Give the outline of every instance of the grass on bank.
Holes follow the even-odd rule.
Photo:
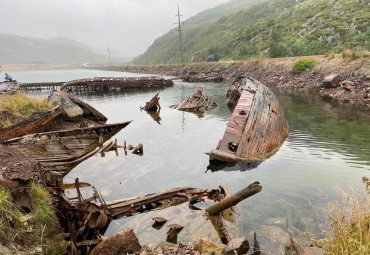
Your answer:
[[[335,204],[332,204],[332,211],[331,215],[332,225],[332,236],[324,242],[323,248],[328,255],[348,254],[365,255],[370,254],[370,179],[364,176],[363,181],[365,184],[365,191],[359,191],[352,188],[351,194],[345,192],[337,186],[336,187],[340,194],[341,199],[339,203]]]
[[[43,250],[44,254],[65,254],[67,250],[67,243],[64,241],[62,231],[50,201],[48,192],[40,184],[34,183],[30,183],[26,188],[28,194],[31,200],[32,212],[27,215],[18,207],[13,202],[11,194],[6,188],[0,185],[0,243],[3,245],[16,252],[20,249],[27,249],[28,254],[36,254],[38,251]]]
[[[51,109],[52,105],[47,102],[48,101],[42,100],[32,99],[26,96],[21,94],[15,95],[6,95],[0,96],[0,128],[6,128],[13,125],[18,123],[27,119],[31,116],[36,113],[45,112]]]

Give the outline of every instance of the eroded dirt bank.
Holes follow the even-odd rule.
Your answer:
[[[291,91],[303,91],[312,94],[319,94],[333,99],[369,110],[370,108],[370,56],[368,55],[356,59],[344,58],[340,55],[336,55],[331,60],[322,56],[314,56],[317,60],[315,64],[311,67],[299,74],[292,73],[292,67],[295,62],[303,57],[284,58],[274,59],[256,59],[241,61],[226,62],[177,64],[165,65],[143,66],[118,66],[103,68],[107,70],[166,75],[180,77],[194,75],[216,73],[220,75],[226,80],[230,81],[239,74],[245,73],[267,85],[267,86],[285,88]],[[327,88],[323,84],[324,79],[331,74],[335,74],[339,76],[340,80],[336,86]]]

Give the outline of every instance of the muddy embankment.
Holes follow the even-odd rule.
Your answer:
[[[103,68],[106,70],[165,75],[179,77],[203,75],[207,75],[216,73],[227,81],[231,81],[237,76],[241,74],[247,74],[268,86],[283,88],[293,93],[299,92],[303,92],[315,95],[320,95],[333,100],[339,103],[352,105],[363,109],[370,110],[370,56],[368,55],[356,59],[344,58],[340,55],[336,55],[331,59],[321,56],[314,56],[317,60],[315,64],[311,67],[299,74],[292,73],[292,67],[295,62],[303,57],[282,58],[270,59],[254,59],[242,61],[203,63],[171,64],[165,65],[143,66],[119,66]],[[324,81],[326,77],[333,74],[337,75],[337,82],[329,85],[324,86]]]

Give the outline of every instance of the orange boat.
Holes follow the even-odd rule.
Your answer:
[[[17,137],[23,136],[27,134],[31,134],[39,132],[41,132],[48,126],[50,122],[58,116],[61,112],[59,107],[56,107],[47,112],[35,114],[29,119],[7,128],[1,129],[0,130],[0,141],[2,141]]]

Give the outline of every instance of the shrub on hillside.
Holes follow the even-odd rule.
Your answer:
[[[333,59],[335,56],[334,52],[332,50],[332,52],[324,54],[324,57],[328,59],[329,60]]]
[[[317,59],[313,57],[308,57],[310,58],[304,58],[297,61],[293,64],[292,69],[293,72],[298,74],[304,71],[308,68],[314,65]]]
[[[348,58],[353,59],[362,57],[366,55],[367,54],[367,50],[363,47],[356,47],[349,49],[345,48],[342,53],[342,57],[344,58]]]

